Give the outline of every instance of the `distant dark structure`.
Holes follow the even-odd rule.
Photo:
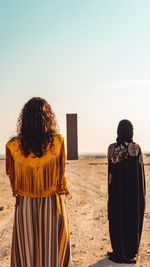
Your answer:
[[[66,115],[67,123],[67,159],[70,160],[77,160],[78,158],[78,143],[77,126],[77,114],[68,114]]]

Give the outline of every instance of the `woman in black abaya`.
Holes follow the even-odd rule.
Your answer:
[[[122,263],[131,263],[136,262],[135,258],[138,252],[141,237],[143,221],[145,206],[145,179],[143,161],[142,153],[139,145],[133,142],[133,127],[130,121],[126,120],[123,120],[119,122],[117,133],[118,135],[116,143],[110,145],[108,149],[108,212],[109,226],[110,238],[113,252],[109,254],[109,259],[115,262]]]

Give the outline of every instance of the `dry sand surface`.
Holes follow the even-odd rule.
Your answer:
[[[117,267],[121,266],[125,267],[134,266],[143,267],[150,267],[150,182],[149,178],[150,174],[150,157],[146,156],[144,158],[147,189],[147,195],[146,199],[147,203],[146,208],[142,238],[140,246],[138,261],[136,265],[120,264],[115,264],[107,259],[107,251],[111,251],[108,229],[107,212],[107,161],[105,157],[98,157],[82,157],[77,161],[67,161],[66,166],[66,175],[70,192],[70,195],[66,198],[66,202],[68,213],[70,230],[71,248],[73,267],[111,267],[115,266]],[[11,189],[9,185],[9,180],[5,173],[5,160],[0,160],[0,206],[5,207],[0,213],[0,267],[6,267],[10,266],[11,239],[13,223],[14,207],[14,200],[11,194]]]

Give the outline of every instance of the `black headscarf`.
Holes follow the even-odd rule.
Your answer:
[[[117,130],[117,136],[118,134],[116,141],[117,139],[117,143],[132,142],[133,140],[133,127],[132,123],[128,120],[121,120],[119,123]]]

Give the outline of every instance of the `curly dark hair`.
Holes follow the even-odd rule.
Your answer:
[[[28,156],[32,151],[35,156],[40,157],[45,153],[48,143],[50,143],[50,149],[53,147],[54,135],[58,133],[58,128],[54,112],[52,110],[50,105],[43,98],[37,97],[33,97],[26,103],[21,111],[17,124],[17,132],[21,150],[24,155]]]

